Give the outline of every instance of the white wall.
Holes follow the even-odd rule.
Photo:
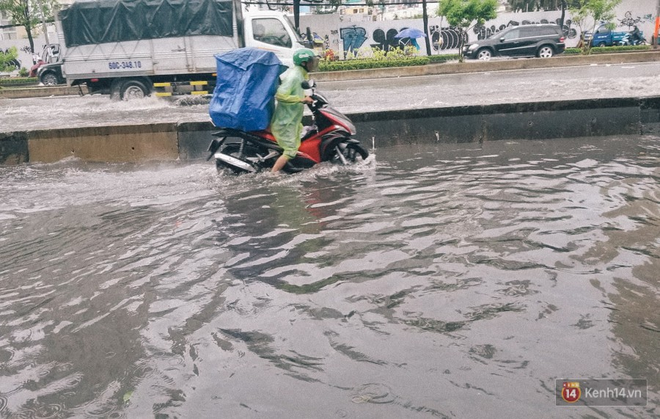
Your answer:
[[[305,33],[308,26],[317,39],[323,39],[325,48],[329,48],[343,56],[343,51],[375,46],[396,45],[399,40],[393,37],[404,28],[415,28],[423,30],[422,19],[374,21],[369,17],[362,15],[302,15],[300,18],[301,32]],[[635,23],[650,43],[654,29],[656,0],[624,0],[616,10],[616,21],[619,31],[629,31]],[[523,13],[500,13],[496,19],[486,22],[482,31],[470,30],[468,34],[470,43],[512,25],[535,23],[558,23],[561,16],[561,10]],[[445,19],[429,16],[429,31],[432,54],[457,53],[458,38],[457,31],[450,29]],[[581,32],[579,27],[571,21],[570,13],[566,11],[564,27],[567,47],[577,46]],[[424,39],[418,39],[422,55],[427,54]],[[442,39],[441,46],[437,43]]]

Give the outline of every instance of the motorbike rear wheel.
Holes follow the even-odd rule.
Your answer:
[[[223,159],[216,157],[216,167],[218,171],[223,171],[227,170],[235,174],[239,174],[260,172],[265,167],[254,159],[248,159],[249,156],[258,156],[258,150],[248,144],[241,147],[241,143],[229,143],[222,146],[218,151],[224,155],[228,156]]]

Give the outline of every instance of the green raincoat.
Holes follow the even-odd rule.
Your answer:
[[[308,80],[308,73],[303,67],[295,66],[285,72],[282,77],[282,83],[277,90],[276,95],[277,105],[271,121],[271,131],[275,137],[278,143],[284,150],[283,154],[290,159],[296,156],[297,151],[300,145],[300,138],[302,130],[302,121],[304,106],[301,100],[305,97],[303,89],[301,85],[304,80]]]

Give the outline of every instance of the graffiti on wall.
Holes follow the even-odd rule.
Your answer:
[[[467,34],[463,32],[457,27],[442,28],[438,25],[430,27],[432,48],[436,51],[451,49],[459,48],[461,33],[465,44],[467,42],[468,38]]]
[[[392,28],[388,29],[384,29],[378,28],[372,31],[371,36],[368,35],[366,28],[354,25],[350,27],[341,28],[339,32],[342,42],[343,52],[345,56],[349,55],[355,55],[358,49],[365,45],[368,39],[373,40],[368,45],[373,48],[378,48],[384,51],[389,51],[394,48],[402,48],[412,44],[412,41],[408,38],[397,38],[398,33],[408,27],[401,28],[400,30]]]
[[[373,48],[378,48],[384,51],[389,51],[395,48],[403,48],[414,43],[408,38],[397,38],[398,33],[409,27],[404,27],[399,30],[394,28],[386,29],[378,28],[372,31],[370,38],[365,27],[352,26],[339,29],[340,37],[342,41],[343,51],[345,55],[354,54],[364,45],[368,39],[373,40],[368,45]]]
[[[633,27],[645,22],[645,18],[639,17],[639,16],[635,18],[632,17],[632,12],[630,11],[626,11],[623,19],[619,19],[620,25],[622,26],[626,26],[630,29]]]
[[[401,30],[409,27],[422,29],[421,19],[410,19],[386,21],[375,21],[369,20],[348,22],[337,16],[323,16],[310,16],[304,19],[303,26],[308,26],[315,31],[315,46],[321,49],[321,44],[316,37],[323,39],[323,50],[332,49],[338,58],[354,55],[362,48],[374,47],[386,51],[409,44],[411,40],[395,38]],[[448,27],[446,19],[438,17],[429,19],[429,28],[428,33],[432,54],[454,51],[460,46],[461,36],[463,42],[475,42],[493,35],[509,27],[540,23],[560,23],[561,10],[550,11],[515,13],[503,13],[493,20],[464,32],[454,27]],[[634,25],[644,32],[653,31],[653,16],[646,12],[647,6],[639,9],[635,8],[624,8],[613,21],[617,25],[630,30]],[[579,42],[581,29],[567,12],[562,28],[566,39],[567,47],[575,47]],[[421,47],[420,54],[426,54],[423,40],[418,40]]]
[[[373,30],[370,37],[367,29],[361,26],[351,25],[353,26],[340,28],[339,32],[344,56],[354,55],[358,49],[365,45],[368,39],[373,40],[367,45],[386,51],[399,47],[404,47],[410,44],[410,40],[406,38],[402,39],[396,38],[397,34],[408,27],[399,28],[378,28]],[[428,28],[431,41],[431,46],[434,51],[450,50],[459,48],[461,35],[463,38],[463,43],[467,43],[469,39],[469,34],[455,27],[440,27],[440,25],[433,25]],[[511,20],[505,24],[485,26],[487,25],[475,26],[472,30],[478,40],[487,38],[509,27],[542,23],[552,23],[546,19],[541,19],[536,21],[528,20],[517,21]],[[577,38],[578,32],[569,18],[564,23],[563,31],[566,37],[570,39]],[[559,17],[555,22],[559,24]]]
[[[377,29],[373,31],[372,36],[374,43],[371,44],[372,47],[376,47],[382,49],[380,50],[388,51],[392,48],[398,46],[399,39],[395,38],[398,33],[397,29],[390,29],[386,31],[382,29]]]
[[[353,53],[359,49],[364,43],[367,39],[367,33],[365,28],[354,26],[352,27],[340,28],[340,37],[343,42],[343,50],[345,54]]]

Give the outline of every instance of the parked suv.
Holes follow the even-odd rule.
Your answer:
[[[543,58],[548,58],[565,51],[564,36],[559,26],[554,24],[535,24],[509,27],[500,32],[494,34],[489,38],[464,46],[463,53],[467,58],[487,60],[495,56],[535,56]]]

